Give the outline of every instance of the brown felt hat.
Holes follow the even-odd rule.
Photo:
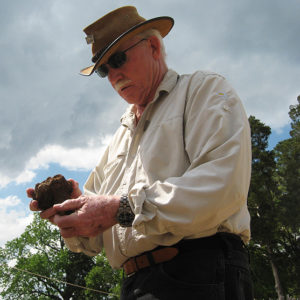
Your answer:
[[[133,37],[139,33],[149,29],[155,29],[159,31],[163,37],[167,35],[173,26],[174,21],[171,17],[163,16],[147,20],[139,15],[135,7],[131,6],[125,6],[112,11],[90,25],[83,30],[87,35],[86,40],[88,44],[92,44],[92,62],[95,64],[79,71],[81,75],[89,76],[94,72],[97,67],[106,62],[111,55],[116,51],[120,44]]]

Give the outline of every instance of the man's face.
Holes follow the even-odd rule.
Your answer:
[[[159,80],[162,70],[158,66],[158,61],[155,57],[152,40],[153,38],[158,39],[155,37],[149,37],[149,38],[141,42],[126,52],[127,59],[124,65],[116,69],[108,66],[109,69],[108,78],[112,86],[119,94],[119,95],[129,103],[139,106],[146,106],[151,100],[152,102],[157,86],[157,81]],[[136,37],[130,40],[129,40],[122,44],[118,51],[124,50],[130,47],[142,39],[141,38]]]

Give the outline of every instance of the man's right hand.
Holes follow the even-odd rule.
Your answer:
[[[38,201],[34,199],[34,190],[33,188],[29,188],[26,190],[27,196],[27,197],[32,199],[29,205],[30,210],[33,211],[41,211],[41,210],[38,206]],[[68,179],[68,181],[72,182],[72,186],[73,190],[71,195],[71,199],[75,199],[82,195],[82,193],[80,189],[79,188],[79,183],[73,179]],[[50,213],[50,217],[49,219],[51,222],[51,218],[54,217],[55,213],[52,216]],[[49,210],[51,209],[50,207]]]

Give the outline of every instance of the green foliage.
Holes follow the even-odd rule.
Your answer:
[[[86,278],[86,286],[92,289],[95,289],[109,292],[113,295],[97,295],[95,292],[88,290],[85,293],[85,299],[111,299],[115,300],[119,299],[121,284],[122,273],[121,270],[112,270],[105,256],[104,255],[100,255],[96,257],[96,265],[89,273]],[[113,296],[117,294],[119,296]]]
[[[274,176],[276,169],[276,165],[274,157],[274,152],[267,150],[269,136],[271,132],[270,128],[251,115],[249,121],[251,128],[252,152],[252,175],[248,198],[248,205],[251,216],[251,225],[252,239],[250,245],[251,263],[253,274],[255,298],[262,299],[274,296],[274,281],[272,277],[272,271],[269,260],[269,254],[266,248],[270,247],[272,250],[276,248],[278,238],[278,222],[279,216],[277,204],[279,195],[277,185]]]
[[[288,260],[284,260],[285,268],[285,272],[286,280],[289,281],[288,290],[289,294],[295,294],[300,295],[300,212],[300,186],[299,182],[300,176],[300,96],[298,96],[298,104],[291,106],[289,114],[292,121],[291,126],[292,130],[290,132],[291,138],[278,143],[275,148],[275,155],[277,163],[277,174],[276,178],[281,195],[279,203],[281,214],[281,247],[285,250],[283,250],[288,256]]]
[[[300,97],[298,97],[298,105],[290,106],[291,127],[290,138],[278,143],[273,151],[267,150],[269,136],[271,132],[270,128],[252,116],[248,119],[251,127],[252,151],[252,176],[248,199],[248,204],[251,217],[251,222],[252,239],[249,246],[253,276],[255,297],[261,299],[276,298],[274,287],[276,283],[277,293],[299,297],[300,293],[300,201],[300,187],[299,183],[300,173]]]
[[[275,150],[278,171],[277,174],[277,180],[282,195],[281,200],[281,206],[284,208],[283,213],[284,222],[285,226],[289,227],[292,231],[300,236],[299,227],[300,229],[300,186],[299,182],[300,174],[300,95],[298,98],[298,105],[290,106],[290,110],[289,114],[292,121],[291,125],[292,129],[290,132],[291,138],[280,142],[276,145]]]
[[[6,243],[5,247],[0,249],[0,265],[1,263],[0,275],[1,299],[80,299],[117,299],[110,295],[91,292],[76,286],[91,287],[108,293],[118,291],[115,287],[120,285],[120,277],[117,272],[113,272],[107,262],[104,256],[100,255],[96,258],[91,258],[83,254],[73,253],[66,248],[58,230],[48,222],[40,219],[37,213],[32,223],[27,227],[25,231],[20,237]],[[93,276],[100,268],[101,272],[97,277]],[[13,269],[8,265],[15,263]],[[65,282],[71,283],[72,285],[66,284]]]
[[[254,290],[255,299],[276,299],[276,292],[274,288],[274,280],[270,263],[267,256],[265,249],[256,244],[254,244],[253,239],[248,247],[250,255],[250,261],[252,273],[252,277]]]
[[[292,130],[290,132],[291,137],[294,138],[300,138],[300,94],[297,98],[298,104],[294,105],[291,105],[290,108],[289,115],[292,121],[291,126]]]
[[[273,151],[266,150],[268,145],[267,141],[271,132],[270,128],[258,120],[251,116],[249,120],[251,128],[252,150],[252,174],[248,200],[248,206],[250,211],[252,224],[251,223],[251,228],[253,239],[257,244],[264,245],[271,245],[276,244],[278,229],[277,227],[280,215],[278,208],[278,201],[279,193],[274,176],[276,169],[276,165]]]

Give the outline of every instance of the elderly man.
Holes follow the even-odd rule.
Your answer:
[[[249,127],[247,118],[239,98],[235,92],[223,77],[214,73],[199,71],[191,75],[179,75],[167,67],[162,38],[168,34],[174,24],[171,17],[162,17],[146,20],[139,15],[134,7],[128,6],[114,10],[84,29],[87,42],[92,45],[93,65],[82,70],[80,74],[88,76],[96,72],[101,77],[107,77],[112,86],[130,106],[121,119],[121,124],[98,164],[89,176],[82,195],[76,182],[72,180],[74,189],[73,198],[42,212],[40,217],[48,219],[58,226],[69,248],[73,251],[96,256],[104,247],[110,263],[114,268],[123,268],[127,276],[123,284],[121,299],[252,299],[251,283],[247,255],[243,246],[250,238],[250,219],[246,202],[250,178],[251,155]],[[57,212],[75,210],[71,215],[61,216]],[[31,210],[38,210],[36,201],[32,200],[30,206]],[[28,196],[32,198],[32,189],[28,189]]]

